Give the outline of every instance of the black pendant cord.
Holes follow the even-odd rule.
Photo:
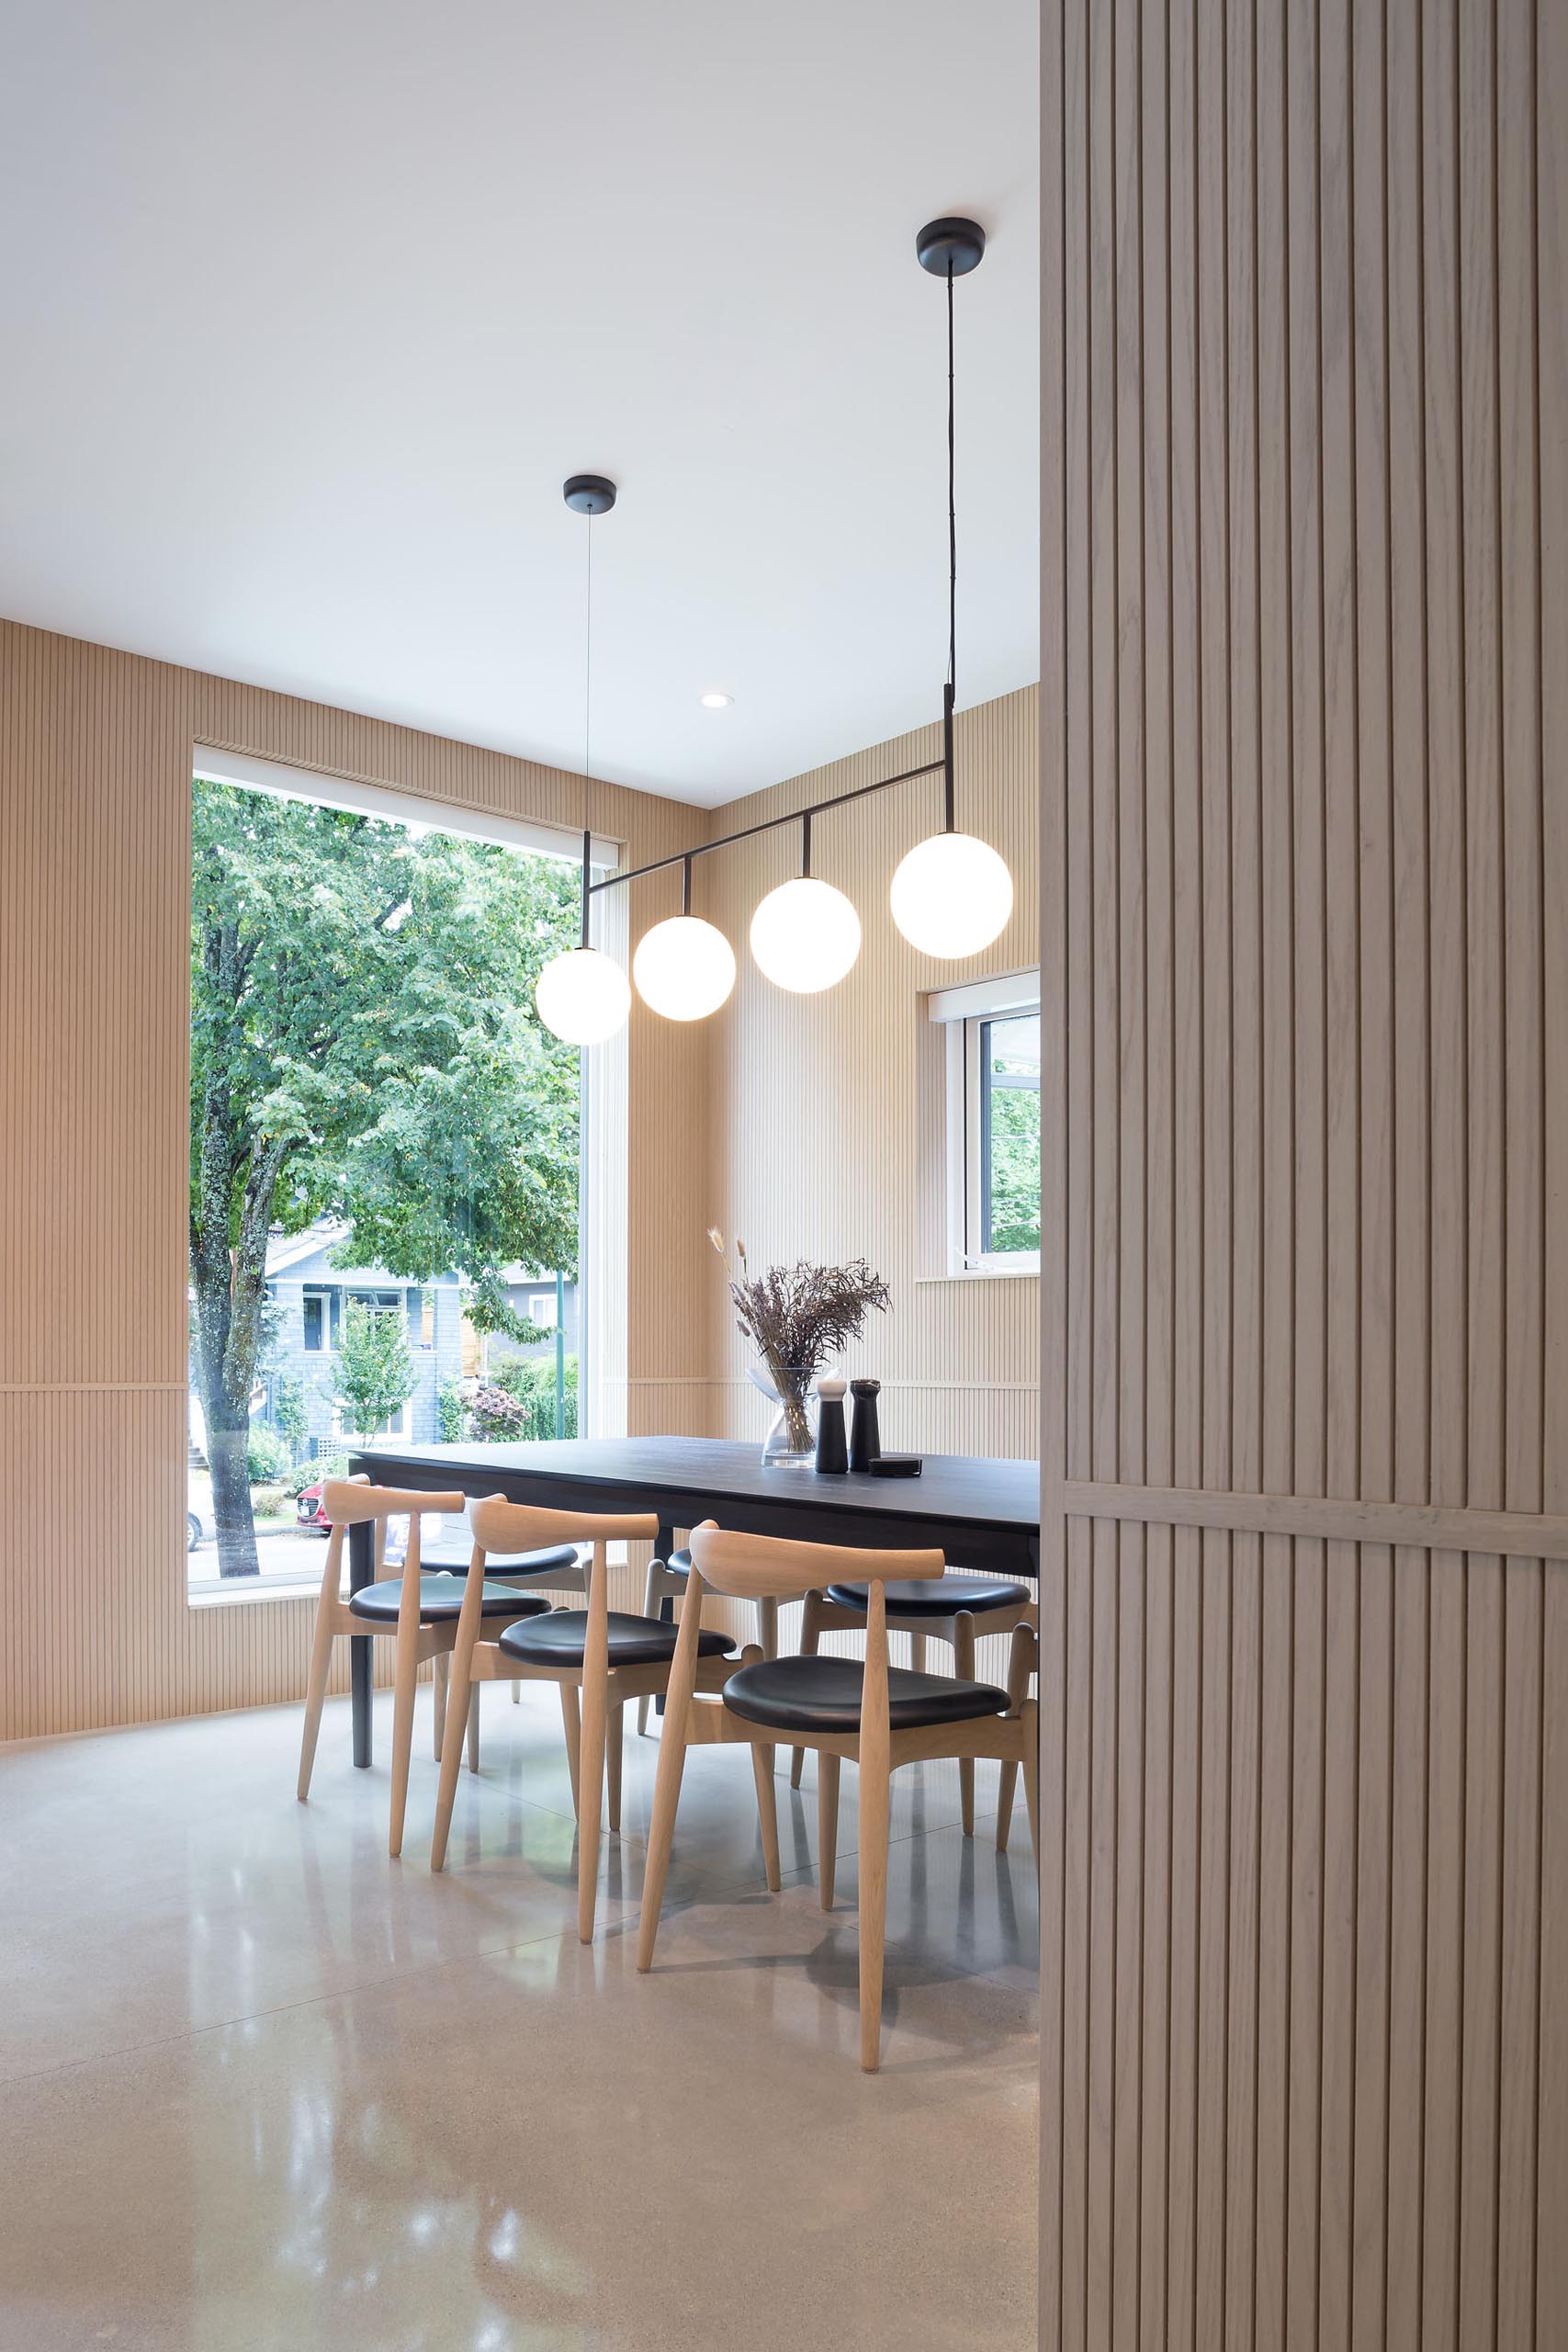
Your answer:
[[[692,858],[689,854],[682,856],[682,917],[690,917],[692,912]]]
[[[590,944],[590,917],[592,899],[592,831],[590,819],[592,639],[592,511],[587,514],[587,543],[585,576],[584,752],[583,774],[583,825],[581,886],[581,947],[587,949]]]
[[[946,273],[948,385],[947,426],[950,600],[949,661],[943,696],[944,830],[950,833],[955,830],[955,799],[953,729],[956,675],[956,558],[953,272],[950,254]]]

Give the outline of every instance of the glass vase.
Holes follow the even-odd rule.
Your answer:
[[[777,1407],[763,1444],[761,1461],[764,1468],[809,1468],[815,1464],[817,1400],[814,1391],[815,1371],[807,1366],[777,1370],[759,1365],[751,1369],[751,1380]]]

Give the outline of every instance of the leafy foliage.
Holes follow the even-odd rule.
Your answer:
[[[307,1441],[309,1423],[303,1382],[287,1371],[275,1374],[273,1417],[277,1430],[287,1450],[287,1460],[296,1462],[303,1456]]]
[[[556,1437],[556,1385],[554,1363],[541,1358],[530,1359],[510,1359],[493,1368],[489,1381],[479,1387],[471,1402],[469,1415],[471,1434],[483,1442],[544,1442]],[[578,1434],[578,1363],[574,1354],[564,1358],[565,1436],[571,1438]]]
[[[459,1443],[468,1434],[468,1414],[463,1381],[453,1378],[440,1383],[437,1400],[438,1428],[441,1442]]]
[[[396,1414],[413,1393],[418,1382],[402,1313],[376,1309],[352,1298],[345,1303],[333,1391],[347,1430],[366,1437],[374,1433]]]
[[[250,1399],[264,1344],[268,1230],[298,1231],[329,1211],[351,1226],[344,1254],[416,1282],[455,1268],[505,1314],[498,1272],[512,1261],[572,1268],[576,1244],[577,1054],[537,1023],[533,990],[540,967],[575,934],[577,876],[567,863],[198,780],[193,800],[190,1256],[197,1370],[209,1440],[222,1573],[256,1570],[243,1453]]]
[[[998,1253],[1039,1251],[1041,1243],[1041,1098],[1037,1088],[993,1087],[990,1096],[989,1248]],[[999,1058],[994,1067],[1000,1070],[1006,1066]]]

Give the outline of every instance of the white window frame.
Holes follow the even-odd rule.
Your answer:
[[[943,1075],[943,1184],[947,1272],[954,1276],[1036,1276],[1040,1270],[1040,1251],[987,1251],[982,1247],[984,1121],[982,1029],[988,1021],[1039,1014],[1041,979],[1037,968],[933,992],[928,1000],[928,1018],[942,1031]]]

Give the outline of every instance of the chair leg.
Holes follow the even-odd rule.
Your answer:
[[[1035,1637],[1028,1625],[1021,1624],[1015,1628],[1010,1647],[1007,1689],[1010,1702],[1010,1714],[1018,1714],[1027,1695],[1038,1652]],[[1007,1852],[1018,1770],[1015,1762],[1004,1761],[1000,1767],[996,1841],[998,1852]]]
[[[781,1883],[777,1814],[773,1765],[773,1748],[753,1744],[751,1751],[767,1884],[771,1892],[779,1892]]]
[[[922,1632],[911,1632],[909,1636],[910,1649],[910,1668],[912,1671],[924,1673],[927,1669],[927,1635]]]
[[[694,1634],[689,1655],[678,1648],[669,1681],[644,1876],[636,1963],[640,1973],[651,1968],[679,1800],[697,1662]]]
[[[439,1765],[442,1756],[449,1672],[449,1655],[438,1652],[433,1663],[433,1699],[434,1759]]]
[[[607,1815],[609,1831],[619,1835],[621,1826],[624,1728],[625,1705],[617,1702],[610,1709],[607,1730]]]
[[[1024,1758],[1021,1767],[1035,1866],[1039,1870],[1038,1772],[1039,1752],[1038,1706],[1036,1701],[1025,1701],[1020,1718],[1025,1726]]]
[[[416,1626],[410,1626],[406,1633],[400,1627],[394,1651],[394,1714],[389,1854],[395,1859],[400,1855],[412,1751],[418,1660]]]
[[[889,1773],[886,1758],[868,1759],[865,1751],[868,1742],[863,1729],[859,1780],[859,1952],[861,2058],[863,2071],[874,2072],[879,2067],[889,1824]]]
[[[817,1656],[819,1637],[817,1602],[818,1597],[813,1592],[808,1592],[804,1602],[800,1641],[800,1656]],[[790,1788],[798,1789],[801,1783],[805,1749],[796,1746],[793,1752],[790,1778]]]
[[[579,1864],[579,1933],[581,1943],[592,1942],[596,1905],[598,1863],[604,1805],[606,1738],[607,1693],[604,1683],[596,1674],[586,1673],[580,1692],[581,1718],[578,1822]]]
[[[513,1705],[521,1705],[521,1680],[513,1679],[511,1684],[511,1697]]]
[[[334,1630],[330,1616],[324,1608],[318,1613],[309,1672],[297,1791],[298,1800],[304,1803],[308,1798],[325,1693],[329,1678]]]
[[[580,1812],[580,1712],[577,1686],[563,1682],[559,1687],[564,1733],[574,1815]]]
[[[973,1614],[961,1611],[953,1620],[954,1674],[959,1680],[973,1681],[975,1678],[975,1637]],[[966,1837],[973,1837],[975,1815],[975,1765],[972,1757],[959,1759],[959,1775],[963,1834]]]
[[[656,1557],[650,1559],[645,1580],[644,1616],[651,1618],[655,1615],[657,1580],[661,1565]],[[637,1701],[637,1729],[638,1737],[646,1736],[651,1695],[646,1693]]]
[[[430,1862],[432,1872],[439,1872],[444,1867],[464,1746],[462,1738],[456,1736],[444,1741]],[[451,1657],[448,1671],[447,1713],[454,1725],[468,1720],[478,1686],[471,1678],[472,1644],[466,1652],[460,1641]]]
[[[838,1754],[819,1749],[818,1768],[818,1868],[820,1908],[830,1912],[834,1902],[840,1761]]]
[[[478,1774],[479,1767],[479,1685],[474,1682],[470,1689],[467,1722],[467,1750],[469,1773]]]

